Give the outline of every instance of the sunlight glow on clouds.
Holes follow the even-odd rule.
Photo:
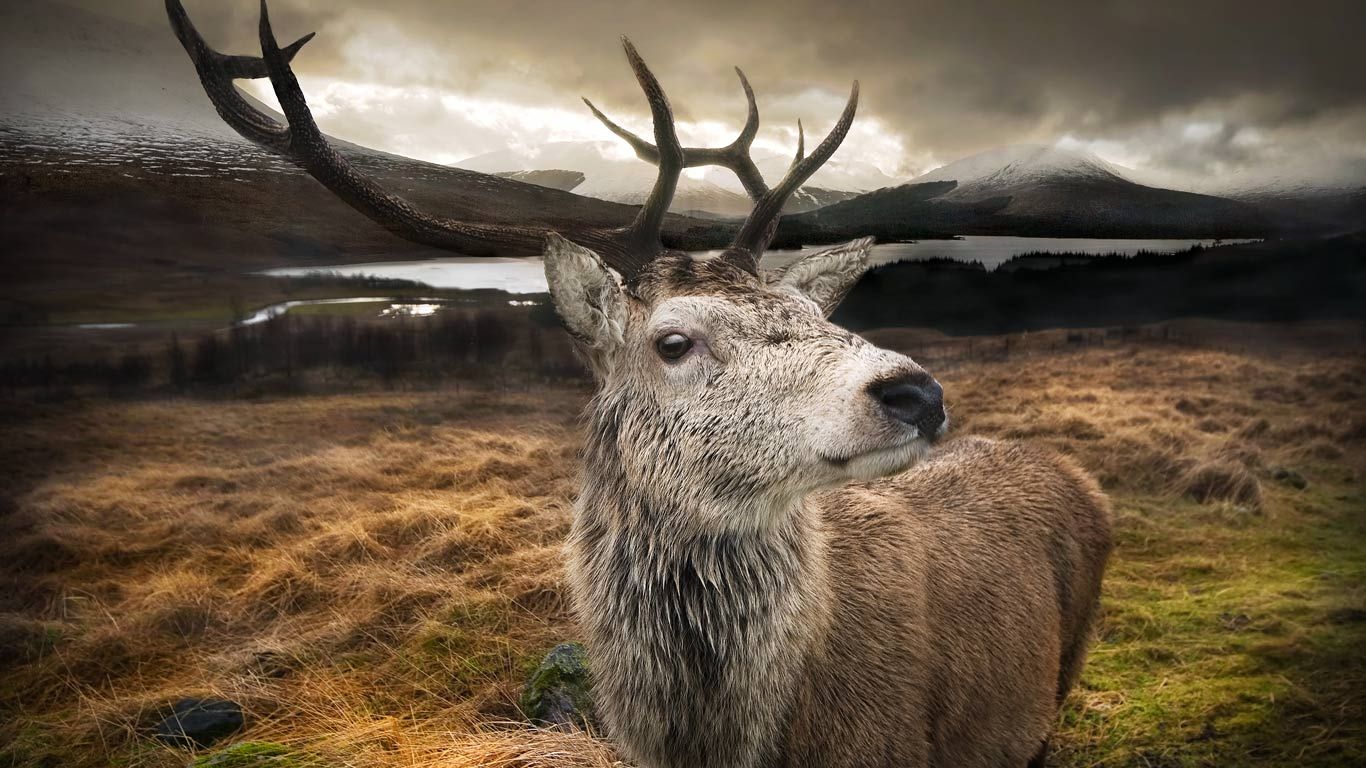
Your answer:
[[[376,149],[441,164],[453,164],[470,157],[506,149],[525,155],[534,155],[537,147],[552,142],[600,142],[605,159],[623,161],[635,159],[632,149],[609,132],[576,98],[571,102],[575,108],[530,105],[459,92],[432,85],[388,85],[300,75],[300,83],[323,130],[339,138]],[[881,176],[904,177],[902,163],[907,153],[903,139],[875,117],[860,116],[837,154],[829,174],[838,171],[863,179],[859,185],[872,189],[888,182]],[[817,119],[805,123],[808,152],[820,141],[843,106],[845,96],[818,92],[804,93],[800,104]],[[723,146],[734,140],[741,125],[717,120],[677,121],[679,137],[687,146]],[[753,146],[754,155],[792,156],[797,142],[797,127],[763,123]],[[647,115],[620,114],[612,117],[637,135],[649,137],[653,130]],[[278,105],[267,83],[254,81],[241,84],[253,95],[278,110]],[[708,177],[729,188],[740,190],[737,182],[696,167],[685,172],[694,179]],[[742,100],[733,107],[742,115]],[[861,173],[850,165],[866,167]]]
[[[742,65],[757,89],[765,123],[755,150],[791,156],[795,118],[802,117],[816,141],[839,112],[850,80],[861,79],[863,96],[854,132],[834,159],[904,179],[975,153],[1024,142],[1088,150],[1117,165],[1158,170],[1168,182],[1188,188],[1257,173],[1316,178],[1328,173],[1361,187],[1366,154],[1366,78],[1361,78],[1359,30],[1366,25],[1366,2],[1347,0],[1301,4],[1208,0],[1185,4],[1063,0],[1031,4],[1027,13],[1006,0],[965,3],[888,0],[836,5],[816,0],[659,2],[504,0],[477,3],[440,0],[271,0],[276,29],[284,39],[319,32],[295,64],[328,132],[373,147],[441,162],[558,140],[615,142],[606,152],[629,152],[585,112],[576,96],[583,93],[635,130],[648,130],[648,117],[616,36],[629,33],[674,97],[685,141],[710,145],[728,143],[743,117],[744,104],[729,66]],[[255,5],[245,0],[186,0],[200,27],[224,51],[246,54],[258,49]],[[36,0],[35,6],[73,3],[154,27],[169,46],[161,3],[139,0]]]

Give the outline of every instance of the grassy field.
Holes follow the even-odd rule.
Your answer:
[[[293,755],[295,764],[406,766],[609,766],[615,759],[609,744],[583,733],[530,730],[515,707],[519,686],[550,646],[578,635],[563,593],[559,545],[568,528],[585,391],[485,392],[463,390],[236,400],[0,402],[0,454],[6,478],[0,518],[0,765],[182,766],[192,755],[150,740],[147,730],[182,696],[218,693],[242,703],[249,714],[245,751]],[[1104,618],[1088,667],[1063,716],[1052,765],[1065,766],[1366,765],[1366,493],[1366,366],[1359,353],[1217,351],[1166,344],[1134,344],[930,365],[945,386],[957,431],[1040,442],[1073,455],[1099,477],[1115,502],[1118,544],[1104,592]]]

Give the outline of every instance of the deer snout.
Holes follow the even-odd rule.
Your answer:
[[[877,401],[883,411],[889,418],[916,428],[920,437],[932,441],[938,438],[946,419],[941,385],[925,371],[920,370],[876,381],[867,387],[868,394]]]

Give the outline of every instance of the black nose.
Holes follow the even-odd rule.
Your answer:
[[[882,409],[889,417],[917,428],[921,437],[932,440],[936,438],[946,418],[943,402],[943,390],[939,383],[926,372],[920,371],[873,382],[868,388],[869,394],[880,403]]]

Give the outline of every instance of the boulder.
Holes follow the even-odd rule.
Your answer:
[[[528,680],[521,694],[520,703],[521,710],[530,721],[537,725],[585,727],[595,726],[589,669],[585,649],[580,643],[564,643],[551,650]]]
[[[155,726],[154,734],[159,740],[172,745],[192,747],[206,747],[240,730],[245,722],[244,712],[236,702],[220,699],[184,698],[173,705],[171,714]]]
[[[1272,472],[1272,478],[1282,483],[1299,490],[1307,488],[1308,484],[1307,480],[1298,472],[1292,469],[1285,467],[1277,467]]]

